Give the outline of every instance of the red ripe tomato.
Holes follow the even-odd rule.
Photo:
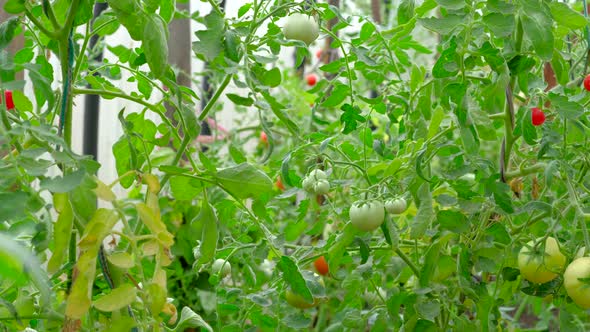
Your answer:
[[[7,110],[11,110],[15,108],[12,91],[10,90],[5,90],[4,97],[5,95],[5,100],[6,108]],[[0,96],[0,101],[1,103],[2,99]]]
[[[323,50],[319,49],[316,51],[316,55],[317,59],[320,59],[322,55],[322,51]]]
[[[545,122],[546,118],[545,114],[544,113],[541,109],[537,108],[532,108],[531,117],[533,126],[539,126],[543,124]]]
[[[584,79],[583,83],[584,87],[587,91],[590,91],[590,74],[588,75],[584,78]]]
[[[328,274],[329,273],[329,269],[328,264],[324,256],[321,256],[314,261],[314,265],[316,270],[319,274],[324,276]]]
[[[313,86],[317,83],[318,77],[317,79],[317,75],[313,74],[310,74],[306,77],[307,83],[309,86]]]
[[[280,177],[278,177],[275,183],[275,185],[280,191],[284,191],[285,189],[285,187]]]
[[[261,131],[260,137],[260,141],[265,144],[268,144],[268,139],[267,134],[263,131],[262,133]]]

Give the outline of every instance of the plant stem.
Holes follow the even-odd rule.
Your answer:
[[[516,177],[520,177],[539,172],[541,172],[546,169],[546,164],[542,163],[540,163],[524,168],[522,168],[519,170],[505,173],[505,179],[511,179]]]
[[[43,33],[52,39],[59,39],[57,32],[51,31],[44,27],[42,23],[31,13],[29,9],[25,7],[25,14],[30,21]]]
[[[231,80],[232,76],[232,74],[227,74],[221,84],[216,91],[200,114],[198,120],[201,121],[205,120],[208,114],[219,98]]]
[[[416,266],[405,253],[402,252],[399,248],[395,248],[394,250],[399,257],[408,265],[413,272],[416,277],[419,278],[420,278],[420,272],[418,268]]]

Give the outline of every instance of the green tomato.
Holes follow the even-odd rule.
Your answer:
[[[323,195],[328,193],[330,189],[330,185],[328,181],[326,180],[319,180],[314,184],[313,189],[314,192],[319,195]]]
[[[212,265],[211,271],[215,274],[219,274],[221,279],[225,277],[231,273],[231,264],[225,260],[223,259],[216,259]]]
[[[383,203],[377,200],[373,201],[367,202],[355,202],[351,207],[349,211],[349,215],[352,223],[356,228],[362,231],[372,231],[376,229],[383,223],[385,215]]]
[[[386,201],[385,206],[385,208],[389,214],[400,214],[404,212],[407,208],[407,203],[405,199],[404,198],[401,198],[397,199],[393,199]]]
[[[560,252],[558,243],[556,239],[552,237],[548,237],[544,247],[544,252],[532,252],[531,250],[537,241],[531,241],[520,250],[518,257],[518,266],[523,277],[529,281],[535,283],[545,283],[550,281],[557,277],[564,267],[566,262],[566,257]],[[542,245],[540,243],[536,249],[542,249]]]
[[[314,169],[309,173],[307,177],[311,179],[316,181],[323,180],[327,180],[327,174],[323,171],[319,169]]]
[[[302,185],[303,189],[307,192],[312,193],[314,192],[314,187],[315,181],[313,180],[309,177],[305,177],[303,180]]]
[[[564,286],[567,293],[573,301],[575,303],[582,308],[586,309],[590,309],[590,285],[587,280],[590,278],[590,257],[583,257],[575,260],[569,264],[564,274]]]
[[[315,19],[309,15],[297,13],[288,16],[283,27],[283,33],[286,39],[293,39],[302,41],[308,45],[309,45],[317,39],[319,35],[319,26]]]

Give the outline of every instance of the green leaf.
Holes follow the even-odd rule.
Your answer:
[[[142,45],[146,59],[152,73],[156,78],[160,78],[166,71],[168,63],[168,45],[167,41],[168,37],[168,32],[166,24],[160,16],[156,14],[146,16],[145,27],[142,40]]]
[[[172,20],[174,16],[176,9],[176,0],[162,0],[160,4],[160,9],[159,14],[165,22],[169,24]]]
[[[175,199],[181,200],[185,200],[189,201],[195,198],[202,190],[202,183],[198,180],[183,176],[174,176],[170,178],[170,186],[172,193]]]
[[[310,290],[307,286],[306,281],[302,275],[297,265],[293,259],[287,256],[282,256],[278,266],[281,270],[283,274],[283,278],[290,287],[292,291],[296,294],[301,295],[304,300],[309,303],[313,303],[314,301],[312,294]]]
[[[397,19],[398,25],[402,25],[405,24],[410,21],[413,17],[414,16],[415,2],[414,0],[402,0],[399,5],[398,7],[397,14]]]
[[[68,174],[62,177],[58,177],[45,179],[41,180],[40,184],[40,188],[48,190],[54,193],[63,193],[68,192],[72,190],[81,184],[86,172],[83,168],[74,172]]]
[[[565,3],[559,2],[550,2],[549,7],[554,20],[559,24],[569,28],[573,30],[584,28],[588,23],[587,19],[581,14],[571,9],[570,6]]]
[[[427,251],[425,255],[424,262],[420,272],[420,279],[419,279],[421,287],[426,287],[428,286],[433,275],[436,269],[440,254],[441,246],[440,242],[437,242],[431,246]]]
[[[437,219],[442,229],[445,229],[458,234],[468,231],[470,227],[469,222],[466,216],[462,213],[458,211],[448,210],[442,210],[437,213]]]
[[[324,107],[334,107],[338,105],[345,100],[348,96],[350,92],[349,86],[346,85],[341,83],[336,83],[329,97],[324,100],[321,105]]]
[[[545,4],[536,0],[524,0],[520,2],[522,5],[519,16],[522,23],[524,33],[531,42],[535,51],[540,58],[545,61],[550,61],[553,55],[554,39],[552,28],[553,20]]]
[[[254,100],[252,98],[248,97],[242,97],[238,95],[231,93],[227,93],[226,95],[231,101],[237,105],[248,106],[252,106],[254,102]]]
[[[559,116],[565,119],[574,120],[578,119],[583,116],[584,112],[584,107],[580,104],[574,101],[570,101],[567,96],[559,95],[555,93],[549,93],[549,98],[554,108]]]
[[[435,0],[440,6],[451,10],[456,10],[464,8],[466,4],[464,0]]]
[[[19,25],[19,17],[11,17],[4,22],[0,23],[0,50],[1,50],[7,47],[13,39],[15,31]]]
[[[424,183],[419,187],[417,194],[420,199],[420,204],[416,215],[413,222],[411,224],[410,237],[413,239],[417,239],[423,236],[435,217],[433,207],[432,196],[429,187],[428,183]]]
[[[225,27],[225,22],[224,17],[220,15],[217,11],[213,10],[205,16],[204,23],[206,27],[206,30],[195,31],[198,41],[193,42],[192,48],[196,55],[200,58],[207,61],[212,61],[220,54],[224,47],[223,42]]]
[[[23,0],[8,0],[4,5],[4,9],[6,13],[13,14],[19,14],[25,11],[25,1]]]
[[[456,50],[457,46],[456,42],[455,37],[452,37],[450,41],[449,45],[441,54],[441,55],[433,67],[432,73],[435,78],[443,78],[455,76],[459,70],[459,66],[457,60],[458,54],[457,56]]]
[[[500,13],[491,13],[483,16],[483,21],[487,28],[497,37],[505,37],[510,35],[514,32],[515,26],[515,22],[514,15],[504,15]]]
[[[112,312],[123,308],[129,305],[136,300],[137,293],[137,289],[133,284],[126,283],[114,289],[109,293],[98,298],[93,304],[95,308],[101,311],[106,312]]]
[[[14,220],[25,216],[25,212],[27,208],[27,203],[29,199],[29,195],[21,190],[16,192],[12,192],[0,193],[0,202],[3,202],[0,205],[0,221]]]
[[[49,301],[51,292],[50,283],[47,277],[47,273],[43,271],[41,262],[37,258],[29,249],[24,247],[10,236],[0,233],[0,274],[3,280],[11,280],[15,282],[20,282],[24,272],[29,277],[41,295],[39,305],[43,307],[50,305]]]
[[[177,325],[174,329],[166,329],[169,331],[179,332],[183,332],[189,328],[202,328],[210,332],[214,332],[213,331],[212,327],[204,321],[202,317],[194,312],[188,307],[183,307],[181,312],[180,319]]]
[[[357,126],[357,122],[363,123],[367,121],[361,114],[361,109],[357,106],[353,106],[349,104],[345,104],[340,108],[343,112],[340,117],[340,121],[344,126],[342,133],[344,134],[348,134],[356,130]]]
[[[440,18],[432,17],[419,19],[418,22],[427,29],[433,31],[442,35],[446,35],[461,26],[461,24],[465,22],[465,16],[463,15],[450,14]]]
[[[18,110],[26,112],[32,112],[33,110],[33,105],[31,101],[25,96],[23,92],[19,90],[14,90],[13,93],[14,104]]]
[[[202,234],[201,243],[199,247],[199,251],[198,264],[206,264],[214,260],[217,247],[218,237],[218,229],[217,225],[218,223],[217,216],[213,208],[206,199],[203,202],[201,210],[196,218],[193,222],[201,223],[202,227]]]
[[[226,190],[241,199],[253,197],[258,197],[263,194],[268,193],[272,191],[272,181],[267,175],[249,163],[243,163],[236,166],[225,168],[218,171],[215,177],[218,183]]]
[[[266,86],[272,87],[276,87],[280,85],[281,81],[281,73],[279,67],[275,67],[268,71],[265,71],[262,77],[262,83]]]

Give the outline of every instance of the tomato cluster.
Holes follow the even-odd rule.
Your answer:
[[[321,170],[317,169],[310,172],[304,179],[302,183],[304,190],[310,193],[320,195],[324,195],[328,193],[330,189],[330,184],[327,180],[327,176],[325,172]]]
[[[520,251],[518,257],[518,265],[522,276],[531,283],[541,284],[549,282],[557,278],[564,268],[566,264],[566,258],[560,251],[559,244],[555,238],[548,236],[543,244],[541,239],[528,242]],[[581,248],[578,252],[573,261],[568,265],[563,274],[564,287],[569,297],[579,306],[585,309],[590,309],[590,285],[587,280],[590,280],[590,257],[583,257],[585,252],[585,248]]]

